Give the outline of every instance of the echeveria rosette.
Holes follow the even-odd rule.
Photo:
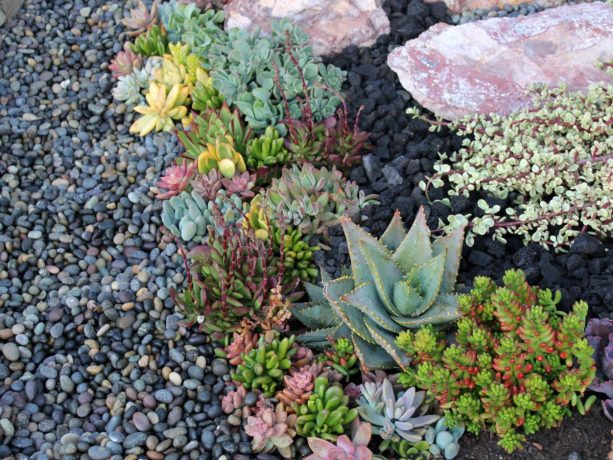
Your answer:
[[[358,421],[360,419],[355,419],[351,426],[352,435],[351,439],[346,435],[339,436],[335,443],[330,442],[319,438],[313,437],[308,437],[308,443],[313,453],[304,460],[364,460],[383,459],[384,457],[373,455],[372,451],[368,448],[372,433],[370,424]]]
[[[326,336],[353,338],[355,351],[365,369],[406,367],[410,364],[410,357],[395,344],[396,336],[407,328],[418,328],[427,324],[443,326],[458,319],[460,315],[458,300],[454,292],[464,236],[464,228],[458,229],[432,243],[423,208],[419,212],[410,230],[406,232],[397,211],[382,237],[378,240],[347,218],[341,220],[348,245],[351,262],[351,274],[324,283],[323,294],[329,305],[324,302],[317,302],[305,308],[297,308],[297,317],[306,317],[309,326],[323,326],[322,330],[310,332],[305,338],[307,342],[319,343]]]
[[[588,388],[594,392],[603,393],[608,399],[602,401],[603,410],[608,419],[613,420],[613,320],[606,318],[601,319],[593,318],[588,323],[586,330],[586,336],[590,345],[594,350],[594,358],[597,368],[603,379],[597,377],[594,381]]]

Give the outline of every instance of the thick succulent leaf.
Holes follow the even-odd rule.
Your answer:
[[[424,299],[418,309],[414,312],[412,316],[418,316],[422,314],[430,308],[436,300],[440,292],[445,264],[445,253],[442,253],[428,261],[427,263],[419,267],[416,272],[419,279]]]
[[[329,328],[313,330],[300,335],[295,339],[299,342],[306,346],[317,348],[322,348],[329,345],[328,336],[336,337],[341,326],[338,326]]]
[[[354,290],[342,297],[342,301],[350,304],[362,312],[380,326],[388,330],[398,333],[402,332],[404,329],[394,322],[384,305],[381,301],[374,283],[363,283],[355,288]]]
[[[432,257],[432,250],[430,242],[430,232],[427,226],[424,210],[421,206],[419,211],[411,228],[401,244],[394,254],[392,259],[407,273],[411,271],[415,266],[420,266],[429,261]]]
[[[393,289],[392,299],[395,306],[400,315],[412,315],[422,303],[424,299],[416,289],[411,286],[411,281],[406,279],[397,282],[394,286]]]
[[[359,246],[366,260],[376,287],[378,293],[381,300],[390,313],[398,315],[400,312],[395,307],[391,299],[393,290],[394,284],[403,278],[403,273],[392,259],[391,255],[381,243],[372,244],[372,241],[360,241]]]
[[[364,314],[360,311],[348,303],[343,301],[342,298],[351,291],[354,287],[353,279],[349,277],[341,277],[335,280],[329,281],[324,284],[324,295],[329,302],[337,316],[349,327],[353,333],[358,335],[366,341],[372,341],[370,334],[364,323]]]
[[[407,421],[396,421],[396,427],[402,430],[408,431],[413,429],[423,427],[431,424],[437,421],[441,417],[438,415],[427,415],[423,416],[415,417]]]
[[[399,211],[396,211],[393,216],[392,220],[383,234],[380,239],[380,242],[391,252],[396,251],[406,236],[406,231],[402,222]]]
[[[358,412],[362,420],[369,422],[374,425],[379,426],[384,425],[386,421],[386,417],[378,413],[373,407],[367,406],[358,406]]]
[[[454,230],[444,237],[437,239],[432,245],[433,256],[446,252],[445,266],[441,288],[441,293],[450,293],[454,290],[457,278],[460,263],[462,248],[464,240],[464,227]]]
[[[411,361],[410,357],[401,349],[396,344],[396,335],[388,332],[380,328],[373,321],[366,317],[364,322],[376,344],[380,347],[384,349],[387,354],[391,356],[400,368],[404,370],[410,365]],[[371,367],[374,369],[382,367]]]
[[[392,317],[399,324],[408,328],[418,328],[427,324],[432,324],[434,325],[443,324],[455,321],[460,318],[461,315],[458,304],[457,296],[451,295],[440,295],[432,307],[423,314],[415,317]]]
[[[412,443],[416,443],[422,440],[423,436],[420,434],[410,431],[397,430],[396,433],[406,440]]]
[[[376,245],[380,245],[379,241],[360,227],[352,222],[351,219],[345,217],[340,220],[342,224],[348,246],[351,263],[351,268],[354,280],[356,285],[366,282],[374,281],[369,267],[359,245],[359,241],[371,242]]]
[[[296,318],[306,327],[310,329],[317,329],[333,327],[340,323],[340,317],[339,319],[329,304],[325,299],[321,302],[315,302],[296,304],[291,307],[291,315]]]
[[[306,291],[311,302],[321,302],[326,300],[323,294],[323,288],[315,284],[305,282],[304,285]],[[329,280],[323,280],[322,276],[322,282]]]
[[[398,365],[395,361],[384,349],[377,345],[368,343],[355,334],[352,337],[354,346],[354,350],[363,368],[369,369],[393,369],[398,367]]]

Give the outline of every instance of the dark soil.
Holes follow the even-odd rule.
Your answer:
[[[421,0],[388,0],[383,4],[391,22],[391,33],[378,39],[372,48],[348,48],[343,53],[327,60],[349,72],[344,89],[350,113],[356,114],[360,106],[364,106],[359,127],[371,133],[372,152],[364,157],[363,165],[352,169],[350,176],[366,194],[377,193],[381,204],[366,209],[366,219],[362,224],[377,236],[383,232],[397,208],[409,226],[420,206],[425,206],[431,228],[436,228],[439,220],[453,213],[477,212],[477,197],[471,200],[462,198],[452,201],[453,209],[429,202],[417,184],[431,173],[439,152],[451,152],[461,146],[461,139],[447,130],[431,134],[426,123],[408,118],[405,110],[415,103],[386,64],[387,53],[396,47],[417,36],[436,22],[449,21],[444,4],[423,4]],[[478,275],[490,276],[499,281],[508,268],[520,268],[524,270],[530,283],[561,291],[563,295],[561,307],[566,310],[578,299],[585,299],[590,304],[590,316],[613,317],[613,244],[612,238],[602,241],[588,235],[577,237],[568,253],[555,253],[535,244],[525,246],[520,239],[513,237],[504,245],[487,237],[477,238],[473,248],[465,247],[459,281],[469,287],[473,278]],[[612,424],[603,416],[601,408],[595,405],[587,416],[574,415],[566,420],[559,429],[545,430],[529,438],[524,449],[510,455],[497,446],[497,438],[484,432],[480,437],[469,436],[463,437],[460,458],[466,460],[523,459],[588,460],[605,459],[610,449]],[[321,255],[321,261],[332,276],[339,276],[341,267],[349,265],[347,247],[340,227],[331,229],[329,244],[334,250]],[[443,198],[443,191],[434,191],[434,198]]]
[[[613,439],[611,432],[613,425],[604,415],[600,406],[594,406],[586,416],[582,416],[576,413],[571,417],[565,419],[559,428],[550,430],[543,430],[533,436],[529,437],[522,450],[509,454],[497,445],[497,439],[492,433],[481,433],[479,437],[468,435],[464,436],[461,441],[461,450],[457,460],[496,460],[500,459],[511,460],[602,460],[606,459]]]
[[[363,165],[352,169],[350,176],[365,193],[378,193],[381,204],[366,210],[367,220],[362,224],[376,235],[381,235],[396,209],[400,211],[407,225],[411,223],[419,207],[425,205],[431,228],[437,228],[439,219],[445,220],[450,213],[479,212],[476,204],[479,197],[453,199],[453,211],[441,204],[429,202],[417,184],[432,173],[438,152],[450,152],[460,147],[461,139],[447,130],[436,133],[429,132],[426,122],[410,119],[406,112],[407,108],[416,104],[400,84],[396,76],[385,63],[389,51],[416,37],[434,23],[449,20],[443,3],[424,5],[421,0],[389,0],[383,5],[391,21],[391,34],[379,37],[374,46],[369,48],[348,47],[343,53],[327,60],[349,72],[344,89],[350,113],[355,114],[360,106],[364,106],[360,122],[361,129],[371,133],[372,152],[364,157]],[[478,238],[472,248],[465,248],[459,281],[469,286],[475,275],[485,275],[500,280],[504,271],[510,268],[520,268],[524,270],[530,283],[562,291],[563,297],[561,308],[568,309],[578,298],[587,301],[591,308],[590,316],[613,316],[613,242],[610,238],[604,242],[587,235],[576,239],[569,253],[554,253],[534,244],[525,248],[521,239],[513,237],[504,245],[487,237]],[[347,249],[340,227],[331,231],[330,247],[339,249],[324,255],[326,271],[338,277],[341,266],[348,264]],[[444,197],[444,190],[434,190],[429,193],[434,199]]]

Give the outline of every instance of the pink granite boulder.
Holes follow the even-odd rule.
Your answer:
[[[438,23],[415,39],[392,51],[387,60],[389,67],[397,73],[402,85],[421,105],[448,120],[454,120],[473,113],[490,113],[507,114],[529,106],[532,100],[527,90],[532,84],[543,83],[553,87],[565,84],[571,92],[585,90],[590,84],[603,81],[613,84],[613,78],[597,67],[596,63],[613,59],[613,8],[602,2],[594,2],[558,7],[525,17],[489,19],[455,26]]]
[[[225,30],[235,27],[252,31],[258,28],[265,33],[271,32],[271,20],[288,18],[310,36],[314,55],[330,55],[339,52],[348,45],[369,46],[373,44],[377,37],[390,32],[390,23],[381,5],[381,0],[234,0],[225,8],[226,18]]]

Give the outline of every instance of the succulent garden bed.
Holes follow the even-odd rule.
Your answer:
[[[288,20],[275,22],[269,35],[223,28],[223,1],[132,3],[27,1],[10,30],[0,30],[0,182],[0,458],[267,459],[280,458],[339,459],[593,459],[610,457],[613,408],[613,253],[611,204],[613,159],[612,88],[602,85],[585,96],[558,91],[540,93],[542,108],[498,118],[470,117],[451,124],[420,111],[386,63],[389,52],[439,22],[457,23],[442,4],[392,0],[382,3],[392,28],[371,47],[352,47],[323,59],[313,56],[307,35]]]

